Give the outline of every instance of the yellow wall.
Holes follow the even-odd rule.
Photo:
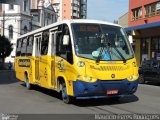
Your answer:
[[[141,53],[140,55],[141,51],[140,44],[141,43],[140,39],[136,39],[135,42],[136,40],[135,50],[135,54],[137,62],[138,67],[139,67],[141,63],[140,64]]]
[[[119,18],[118,23],[120,25],[125,28],[128,27],[128,12],[126,13],[122,16]]]
[[[151,38],[149,38],[148,41],[148,58],[150,61],[151,57]]]

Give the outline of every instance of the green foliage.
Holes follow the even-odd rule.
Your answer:
[[[4,60],[4,59],[10,55],[13,49],[12,46],[13,44],[9,41],[10,40],[5,37],[6,36],[1,36],[0,34],[0,59]]]

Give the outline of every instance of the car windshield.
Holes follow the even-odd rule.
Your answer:
[[[121,27],[114,26],[102,24],[98,24],[78,23],[73,23],[72,26],[74,43],[76,55],[85,58],[97,60],[97,59],[99,56],[99,60],[110,60],[108,61],[115,60],[125,60],[133,58],[134,54],[133,55],[133,51],[130,45],[127,37],[124,31]]]

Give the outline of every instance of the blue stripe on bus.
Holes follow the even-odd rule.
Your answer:
[[[118,96],[126,96],[131,95],[136,92],[138,85],[138,80],[134,81],[131,82],[126,79],[125,80],[113,81],[105,81],[97,80],[97,81],[93,83],[89,82],[85,82],[80,80],[78,80],[73,83],[74,87],[74,96],[77,97],[81,98],[85,97],[92,98],[98,98]],[[117,90],[119,91],[118,94],[114,95],[108,95],[106,94],[107,90]]]

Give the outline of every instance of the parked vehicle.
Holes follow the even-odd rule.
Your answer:
[[[146,82],[146,81],[159,82],[160,82],[160,60],[145,60],[142,64],[140,68],[139,66],[139,75],[140,75],[139,79],[139,83],[142,84]]]

